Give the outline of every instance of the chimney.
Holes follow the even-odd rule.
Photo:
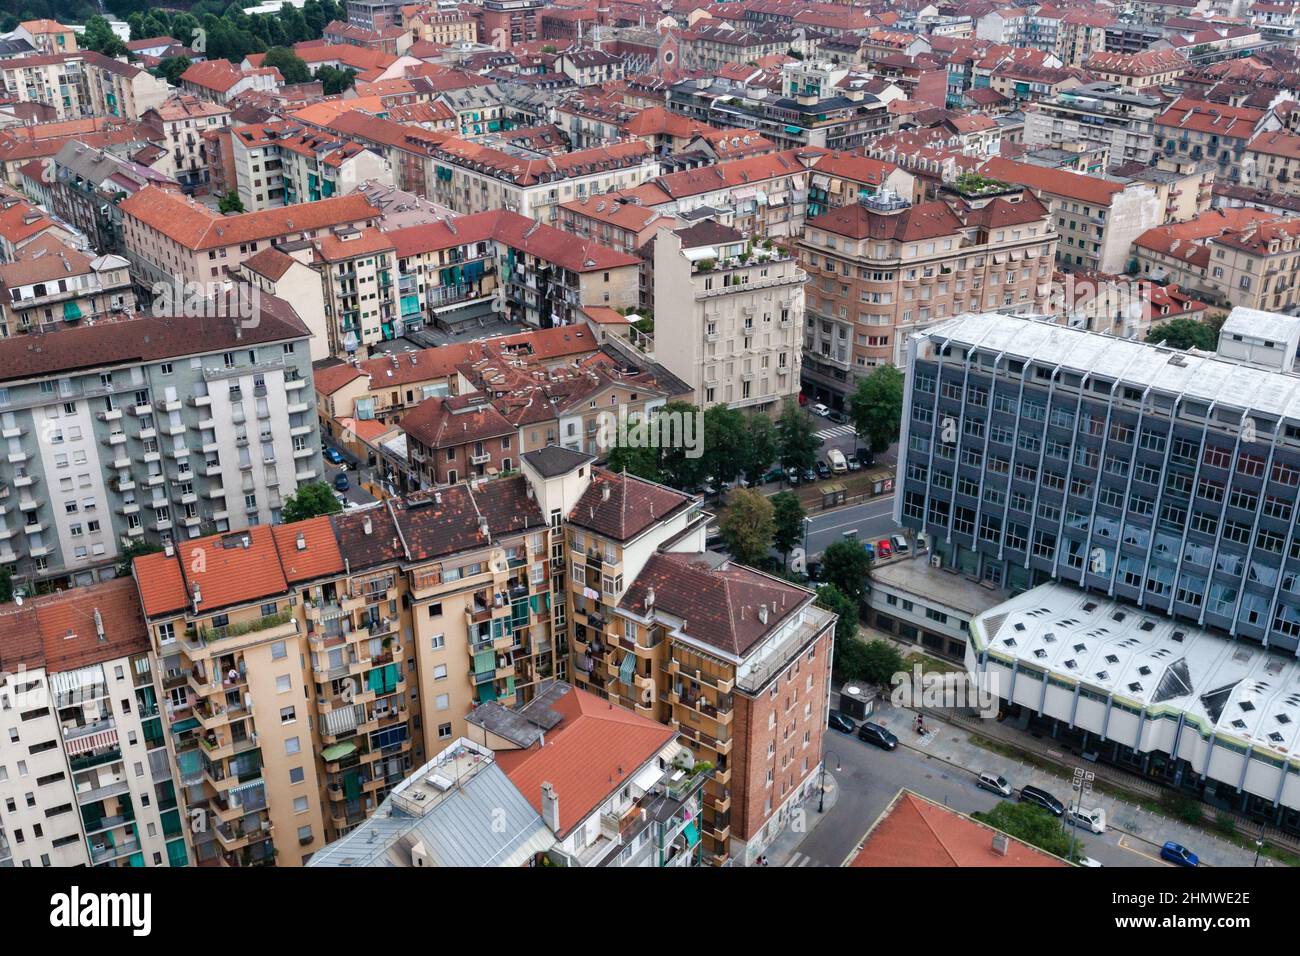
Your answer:
[[[653,609],[655,600],[655,591],[653,585],[648,585],[645,600],[645,604],[646,612],[648,613]]]
[[[767,605],[764,603],[759,605],[758,612],[758,618],[761,624],[767,625],[769,614]]]
[[[1009,837],[1003,833],[994,833],[992,840],[992,848],[994,853],[1001,856],[1007,856],[1009,845]]]
[[[543,782],[542,787],[542,808],[541,815],[547,826],[556,834],[560,833],[560,822],[558,797],[553,786],[550,782]]]
[[[373,529],[371,517],[367,515],[363,522],[363,533],[366,535],[370,535]]]
[[[608,501],[610,497],[610,488],[607,484],[602,486],[601,494],[602,501]]]
[[[197,611],[202,599],[200,586],[198,582],[194,582],[192,589],[192,603],[195,611]]]
[[[241,544],[242,548],[246,549],[250,548],[251,544],[251,540],[249,536],[246,535],[241,538]]]
[[[93,615],[97,639],[98,643],[105,643],[107,639],[106,636],[102,616],[97,606],[94,610]]]

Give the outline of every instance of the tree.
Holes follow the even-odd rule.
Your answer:
[[[703,429],[699,428],[700,410],[688,402],[674,401],[661,406],[654,418],[655,435],[660,455],[660,469],[664,477],[664,482],[678,489],[694,488],[700,484],[707,473],[705,469],[705,457],[698,448],[687,448],[686,428],[696,429],[692,433],[696,443],[704,440]],[[680,423],[682,427],[678,428],[672,423]]]
[[[975,812],[973,818],[1022,841],[1061,858],[1070,859],[1072,838],[1065,833],[1056,817],[1041,807],[1027,802],[1000,801],[990,812]]]
[[[286,84],[297,84],[309,82],[312,78],[311,73],[305,61],[290,49],[282,46],[276,46],[267,51],[262,62],[262,67],[274,67],[279,70]]]
[[[871,568],[872,558],[861,544],[850,540],[832,542],[823,552],[821,560],[821,580],[833,584],[859,607],[862,603],[865,591],[865,584]]]
[[[729,552],[739,563],[753,566],[763,561],[772,545],[773,535],[773,507],[766,497],[757,491],[746,489],[738,489],[730,496],[728,505],[719,521],[719,529]]]
[[[806,513],[798,497],[789,491],[783,491],[773,496],[770,500],[773,510],[773,522],[774,528],[773,545],[783,556],[787,565],[790,552],[803,541],[803,524]]]
[[[607,466],[611,471],[628,473],[647,480],[662,483],[663,477],[659,469],[659,456],[658,449],[651,447],[614,446],[607,455]]]
[[[858,387],[850,399],[850,413],[859,439],[875,453],[883,452],[899,439],[904,387],[904,375],[891,364],[877,367],[870,375],[859,381]]]
[[[815,604],[837,614],[838,618],[834,635],[836,656],[838,659],[849,642],[865,647],[857,638],[859,617],[858,609],[848,597],[833,584],[823,584],[817,588]],[[854,675],[861,679],[863,674]]]
[[[191,60],[185,56],[175,56],[163,59],[155,69],[155,74],[173,86],[179,86],[181,77],[191,66]]]
[[[844,642],[836,641],[833,666],[833,674],[843,681],[866,681],[867,659],[866,644],[860,640],[855,639]]]
[[[12,572],[7,568],[0,568],[0,604],[6,604],[13,600],[14,594]]]
[[[120,560],[116,567],[116,577],[126,577],[131,575],[133,561],[138,557],[157,552],[161,550],[159,546],[145,541],[138,538],[120,552]]]
[[[89,18],[86,22],[84,31],[78,44],[86,49],[92,50],[113,58],[126,55],[128,51],[124,43],[113,31],[106,18],[97,15]]]
[[[237,192],[232,190],[228,192],[220,198],[218,206],[219,210],[222,214],[239,213],[245,212],[245,208]]]
[[[817,459],[817,453],[823,441],[815,435],[812,420],[792,398],[786,402],[776,426],[778,454],[781,465],[786,468],[808,469],[813,467]]]
[[[356,75],[356,71],[350,68],[341,69],[326,65],[319,68],[315,73],[314,78],[322,82],[322,90],[325,95],[333,95],[342,93],[354,85]]]
[[[329,485],[322,482],[313,482],[299,487],[296,493],[284,500],[281,511],[281,517],[284,523],[292,523],[321,515],[331,514],[341,510],[341,505]]]
[[[769,417],[760,413],[755,413],[748,416],[745,425],[744,443],[741,452],[742,459],[741,470],[750,483],[758,483],[777,457],[777,435],[775,426]]]
[[[862,679],[882,687],[889,686],[894,676],[904,670],[905,666],[903,658],[897,647],[890,642],[878,639],[864,643]]]
[[[1199,320],[1182,318],[1173,320],[1153,326],[1150,330],[1147,339],[1149,343],[1166,345],[1172,348],[1184,350],[1193,348],[1209,351],[1217,349],[1217,333],[1212,326]]]
[[[746,442],[746,421],[743,413],[724,405],[716,405],[703,413],[704,433],[703,470],[717,481],[734,481],[742,469],[744,449]]]

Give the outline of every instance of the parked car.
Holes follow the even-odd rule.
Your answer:
[[[1022,802],[1032,802],[1058,817],[1062,816],[1065,811],[1064,805],[1056,798],[1046,791],[1028,784],[1020,789],[1018,799]]]
[[[855,459],[849,459],[847,462],[847,467],[850,472],[854,472],[859,471],[862,467],[861,463]]]
[[[801,480],[805,483],[811,483],[817,481],[817,472],[812,468],[803,469],[801,476]]]
[[[790,486],[797,487],[801,484],[801,476],[799,470],[794,468],[790,468],[785,473],[785,479]]]
[[[774,467],[765,473],[761,479],[762,483],[781,482],[786,476],[785,470],[779,467]]]
[[[822,480],[828,479],[831,477],[832,473],[830,466],[824,461],[818,461],[815,466],[815,471],[818,478]]]
[[[1011,786],[1003,776],[988,772],[982,772],[977,779],[977,787],[987,790],[1007,798],[1011,797],[1013,792]]]
[[[910,549],[909,545],[905,536],[900,534],[896,534],[891,536],[890,540],[893,547],[894,552],[900,555],[907,554]]]
[[[1080,857],[1077,862],[1080,867],[1099,868],[1103,866],[1099,861],[1089,857]]]
[[[1106,830],[1106,818],[1104,808],[1090,809],[1078,807],[1068,808],[1064,821],[1069,825],[1075,826],[1081,829],[1085,829],[1095,834],[1103,834]]]
[[[827,416],[830,421],[836,424],[845,424],[848,422],[848,418],[845,413],[838,411],[830,411]]]
[[[867,543],[863,543],[863,547],[870,558],[875,559],[875,549],[871,544]]]
[[[863,448],[857,448],[854,453],[854,460],[858,461],[861,467],[871,467],[875,465],[876,461],[874,454],[869,449]]]
[[[1199,865],[1199,860],[1197,855],[1181,845],[1171,841],[1164,844],[1161,850],[1161,858],[1177,865],[1188,867],[1195,867]]]
[[[836,474],[842,474],[848,470],[847,462],[843,454],[840,450],[832,448],[826,452],[826,462],[829,467],[830,472]]]
[[[876,553],[879,558],[888,558],[893,556],[893,550],[889,539],[881,539],[877,542],[876,549]]]
[[[815,581],[819,580],[821,571],[821,564],[817,561],[811,561],[807,563],[805,572],[810,581]]]
[[[336,490],[341,491],[347,491],[350,486],[349,478],[346,472],[340,472],[333,478],[333,485]]]
[[[826,417],[831,413],[829,407],[821,403],[817,403],[811,406],[811,410],[813,414],[819,417]]]
[[[844,734],[852,734],[855,729],[855,725],[852,719],[838,711],[833,710],[829,712],[828,723],[828,727]]]
[[[894,750],[898,743],[898,738],[891,732],[879,725],[871,722],[864,722],[858,729],[857,736],[862,740],[887,750]]]
[[[345,461],[344,457],[338,449],[327,445],[323,451],[323,455],[331,464],[340,465]]]

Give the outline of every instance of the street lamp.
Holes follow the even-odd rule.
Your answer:
[[[838,756],[832,751],[828,750],[824,752],[820,775],[820,788],[818,813],[824,812],[825,782],[825,778],[828,758],[834,757],[836,765],[835,769],[837,773],[842,770],[842,766]]]
[[[1253,864],[1254,868],[1258,866],[1260,856],[1264,842],[1261,835],[1261,837],[1255,840],[1256,851]]]
[[[1095,774],[1082,768],[1075,768],[1071,788],[1075,793],[1074,810],[1079,812],[1082,808],[1082,801],[1084,797],[1091,793]],[[1070,857],[1071,862],[1075,860],[1078,834],[1078,820],[1068,820],[1065,822],[1073,824],[1072,831]]]

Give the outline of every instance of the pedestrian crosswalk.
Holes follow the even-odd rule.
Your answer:
[[[836,437],[845,437],[852,436],[855,431],[854,426],[847,424],[830,427],[819,431],[815,433],[816,437],[820,438],[824,440]]]
[[[823,867],[825,864],[820,863],[801,853],[794,852],[784,865],[788,867]]]

